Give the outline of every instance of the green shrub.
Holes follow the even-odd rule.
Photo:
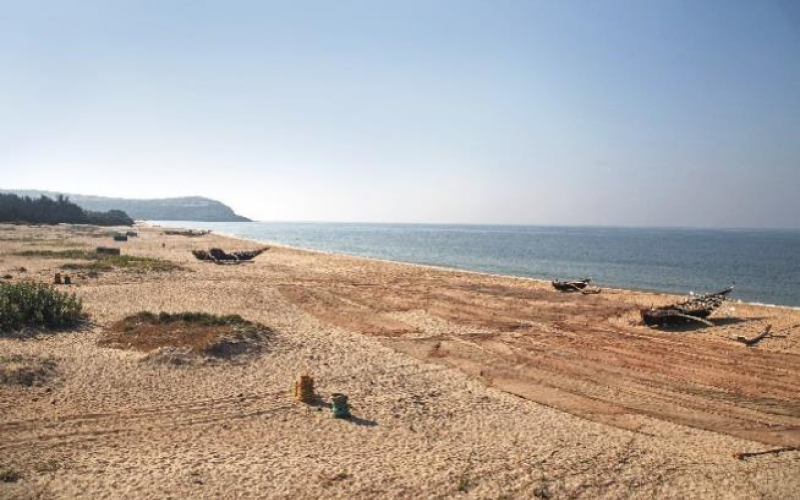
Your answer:
[[[51,286],[39,283],[27,282],[20,283],[6,283],[0,284],[0,331],[14,331],[27,327],[42,328],[62,328],[76,326],[85,316],[82,310],[82,302],[73,294],[63,293],[56,290]]]

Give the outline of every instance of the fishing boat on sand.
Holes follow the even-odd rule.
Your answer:
[[[588,285],[592,282],[592,278],[587,278],[589,277],[574,281],[552,281],[552,286],[557,290],[564,292],[570,292],[581,291],[587,288]]]
[[[676,304],[654,308],[641,309],[641,318],[647,326],[662,326],[693,322],[700,323],[706,326],[714,326],[711,322],[706,320],[728,297],[735,287],[732,286],[718,292],[697,296]]]
[[[269,249],[269,246],[255,250],[249,251],[236,251],[228,253],[219,248],[212,248],[208,251],[202,250],[192,250],[192,253],[198,260],[217,263],[217,264],[228,263],[240,263],[250,261],[267,250]]]

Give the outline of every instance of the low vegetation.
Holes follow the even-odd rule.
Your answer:
[[[65,293],[55,290],[52,286],[31,282],[0,283],[0,332],[17,331],[23,328],[46,328],[55,329],[73,327],[85,318],[82,308],[82,302],[73,294]]]
[[[6,356],[0,356],[0,385],[7,385],[27,387],[41,386],[46,384],[49,380],[55,376],[57,365],[54,359],[19,355],[10,355]]]
[[[17,482],[21,477],[19,473],[15,469],[7,467],[2,467],[0,470],[0,482],[9,483]]]
[[[43,258],[64,259],[82,259],[87,260],[95,258],[92,254],[97,254],[89,250],[79,249],[65,249],[63,250],[28,250],[15,253],[18,256]]]
[[[141,312],[124,319],[112,325],[100,341],[100,345],[108,347],[148,352],[164,349],[175,349],[197,355],[203,355],[215,357],[226,357],[258,351],[273,331],[269,327],[248,321],[237,315],[220,316],[196,312],[191,312],[172,314],[163,312],[159,314],[148,312]]]
[[[75,235],[96,238],[110,238],[117,234],[117,231],[105,229],[99,227],[88,225],[69,225],[69,232]]]
[[[87,263],[70,264],[66,264],[60,267],[66,270],[77,270],[101,272],[106,271],[110,271],[116,268],[136,272],[167,272],[181,269],[181,266],[170,261],[152,258],[124,255],[101,255],[97,259]]]
[[[99,272],[112,270],[116,268],[136,272],[166,272],[181,269],[179,265],[167,260],[145,257],[126,255],[120,255],[100,254],[96,251],[80,249],[67,249],[63,250],[31,250],[19,252],[14,255],[43,258],[83,260],[90,261],[86,263],[73,263],[60,266],[66,270],[78,270]]]

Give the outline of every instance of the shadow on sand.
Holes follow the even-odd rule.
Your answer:
[[[85,333],[90,331],[98,325],[87,318],[80,321],[77,325],[70,327],[53,328],[41,327],[25,327],[19,330],[7,331],[0,330],[0,338],[20,340],[36,340],[48,336],[52,336],[62,334],[81,333]]]
[[[714,326],[713,327],[709,327],[700,323],[688,321],[684,323],[672,325],[668,325],[654,328],[656,330],[666,332],[685,332],[700,331],[708,328],[729,326],[734,325],[742,325],[750,323],[755,323],[762,322],[768,318],[764,317],[740,318],[736,317],[727,317],[723,318],[707,318]]]
[[[342,418],[341,420],[360,426],[367,427],[374,427],[378,425],[377,421],[365,419],[352,415],[348,418]],[[324,409],[332,410],[332,403],[325,401],[322,397],[317,395],[308,405],[308,406],[316,408],[320,411]]]

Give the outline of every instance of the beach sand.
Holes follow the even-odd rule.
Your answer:
[[[126,254],[168,259],[184,267],[178,271],[138,273],[118,270],[93,276],[74,274],[75,284],[66,288],[81,297],[92,321],[78,330],[20,338],[0,334],[0,361],[28,364],[38,377],[34,385],[0,383],[0,471],[14,471],[20,478],[0,483],[0,498],[524,498],[800,498],[800,451],[788,451],[739,459],[734,454],[800,446],[800,311],[728,301],[713,317],[716,327],[668,333],[640,325],[636,306],[669,303],[675,296],[606,289],[599,295],[559,294],[543,281],[495,276],[275,247],[246,265],[221,266],[195,261],[189,250],[219,246],[228,250],[256,248],[255,243],[213,235],[199,237],[165,236],[159,228],[138,228],[139,236],[122,243],[113,243],[106,230],[0,225],[0,276],[49,282],[66,260],[14,256],[22,250],[118,246]],[[174,365],[148,353],[98,346],[108,325],[142,310],[238,314],[275,330],[260,354]],[[306,406],[293,401],[291,387],[300,374],[312,374],[324,402],[336,391],[349,395],[354,419],[338,421],[323,404]],[[732,338],[757,335],[769,323],[776,335],[749,349]]]

